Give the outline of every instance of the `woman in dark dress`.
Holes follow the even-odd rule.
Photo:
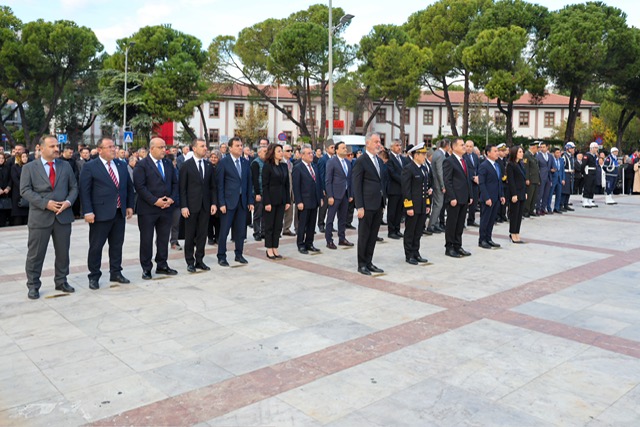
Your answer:
[[[4,154],[0,154],[0,227],[8,226],[8,222],[11,212],[11,195],[10,197],[12,183],[11,182],[11,167],[6,162],[6,158]]]
[[[526,193],[525,172],[522,160],[524,156],[524,152],[521,146],[514,146],[510,148],[509,156],[509,160],[506,167],[507,180],[511,197],[510,201],[509,218],[509,230],[510,240],[514,243],[524,243],[520,238],[520,229],[523,215],[524,203],[526,199]]]
[[[12,225],[27,225],[29,209],[28,206],[24,207],[19,206],[19,201],[21,200],[20,191],[20,177],[23,165],[29,161],[27,153],[22,153],[20,157],[16,157],[11,173],[12,183],[11,187],[12,187],[11,195],[12,199],[12,208],[11,212],[12,218]]]
[[[209,221],[207,230],[208,236],[208,244],[211,245],[217,244],[219,236],[220,230],[220,214],[218,210],[215,215],[211,215]],[[217,150],[210,153],[209,159],[214,171],[214,177],[217,171],[217,165],[222,156],[220,152]]]
[[[283,156],[283,152],[282,145],[272,143],[268,146],[262,173],[262,201],[264,209],[264,226],[266,255],[270,259],[279,259],[283,257],[278,254],[279,240],[283,225],[284,211],[290,208],[290,187],[288,170],[286,164],[282,162]]]

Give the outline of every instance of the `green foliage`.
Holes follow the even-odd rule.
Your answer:
[[[241,118],[236,118],[237,130],[239,135],[247,145],[251,146],[251,145],[258,142],[259,138],[267,136],[266,134],[268,119],[267,114],[252,104],[245,113],[245,116]]]

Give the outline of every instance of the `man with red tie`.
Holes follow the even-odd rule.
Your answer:
[[[319,208],[322,204],[322,189],[317,168],[313,161],[314,155],[310,146],[304,146],[301,150],[301,161],[295,165],[292,172],[294,199],[297,205],[299,218],[297,232],[297,246],[300,253],[305,254],[312,252],[319,252],[319,249],[313,245],[315,232],[315,225]]]
[[[471,195],[471,179],[469,175],[469,169],[463,157],[465,153],[464,141],[458,137],[452,144],[452,155],[445,159],[443,166],[443,174],[445,189],[445,204],[447,213],[447,217],[445,235],[445,254],[450,257],[459,258],[463,256],[470,256],[471,254],[462,248],[462,234],[469,204],[473,202]]]

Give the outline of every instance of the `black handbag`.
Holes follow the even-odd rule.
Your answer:
[[[7,198],[0,198],[0,210],[10,210],[12,207],[12,201],[10,198],[6,197]]]

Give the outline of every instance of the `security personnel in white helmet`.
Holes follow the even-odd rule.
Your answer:
[[[619,171],[618,149],[617,147],[613,147],[610,154],[605,158],[604,163],[602,167],[605,173],[606,179],[606,185],[605,189],[606,197],[606,205],[614,205],[618,203],[613,200],[613,191],[617,182]]]

